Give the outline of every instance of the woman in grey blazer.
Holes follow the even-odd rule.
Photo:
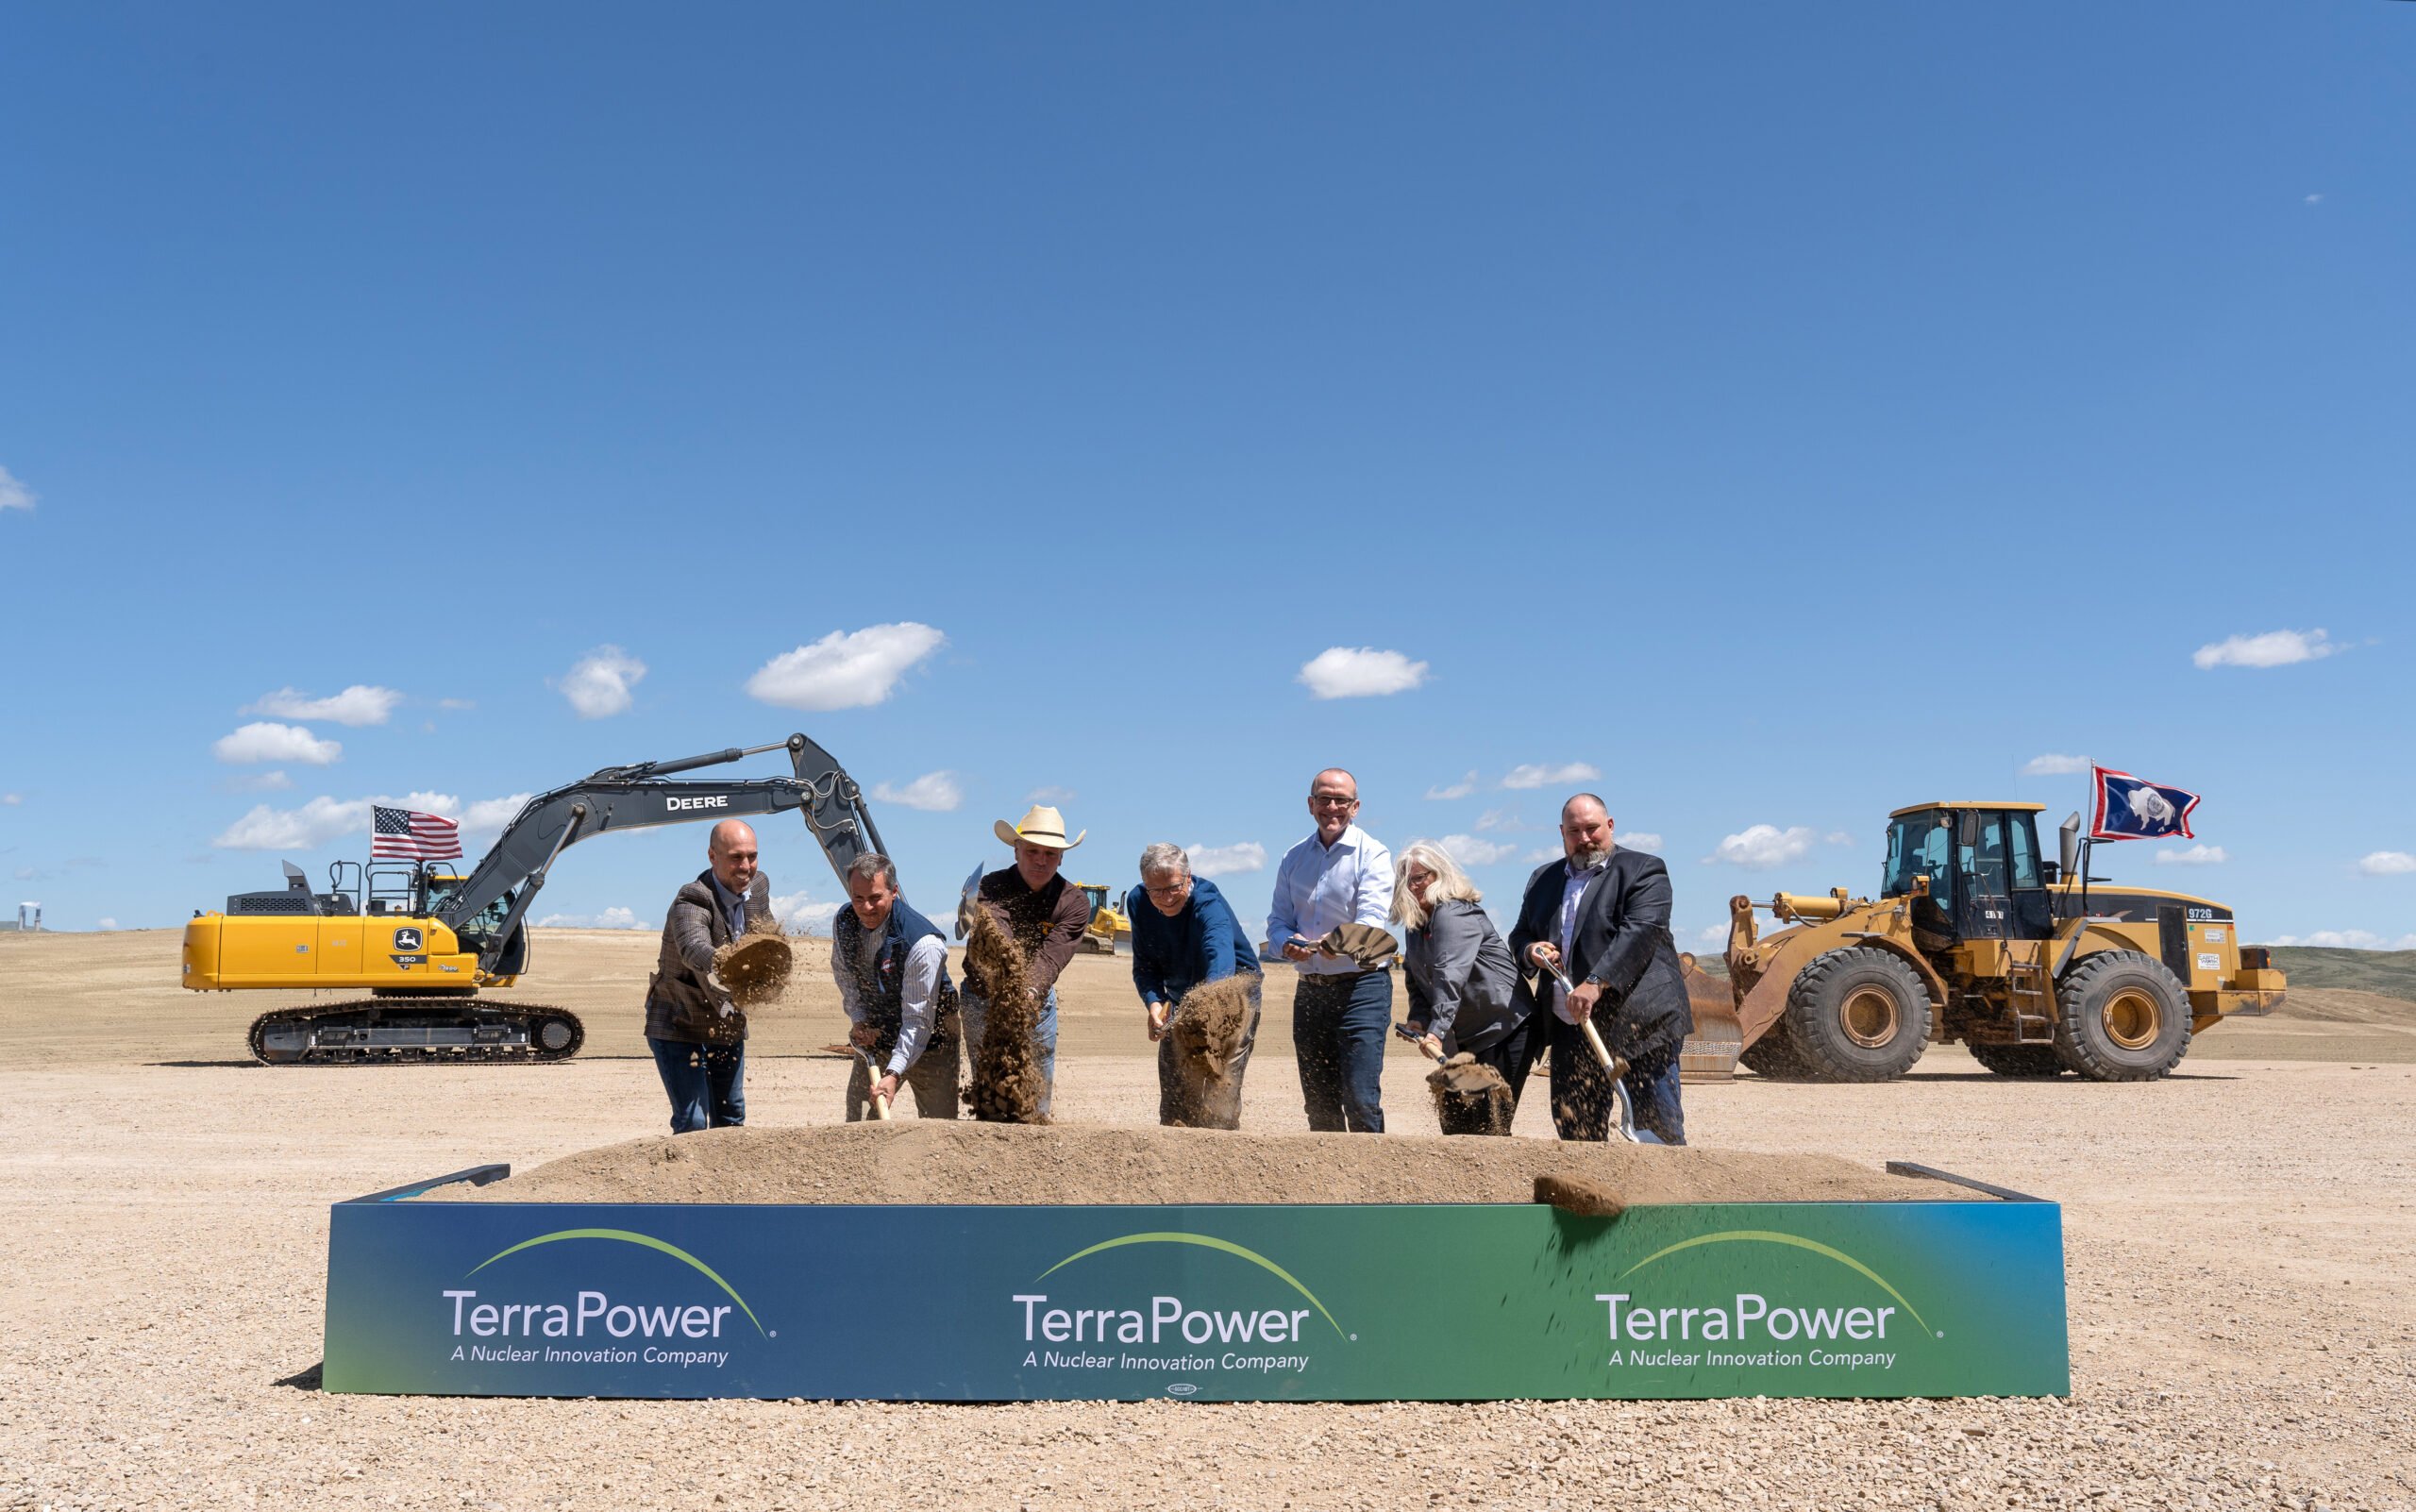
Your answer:
[[[1422,1037],[1430,1052],[1442,1057],[1464,1051],[1502,1074],[1516,1102],[1540,1050],[1524,995],[1515,993],[1516,971],[1509,950],[1481,906],[1481,893],[1446,851],[1433,843],[1420,841],[1405,847],[1398,856],[1391,918],[1405,929],[1404,970],[1410,1002],[1408,1027]]]

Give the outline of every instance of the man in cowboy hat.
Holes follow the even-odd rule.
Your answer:
[[[994,832],[1014,850],[1014,865],[982,876],[974,896],[1012,935],[1026,955],[1031,990],[1042,1000],[1038,1029],[1044,1087],[1040,1109],[1046,1115],[1053,1089],[1054,1056],[1059,1029],[1055,981],[1077,950],[1093,916],[1087,896],[1058,875],[1065,851],[1082,843],[1086,830],[1068,838],[1062,814],[1056,808],[1034,804],[1016,825],[996,820]],[[967,963],[960,1002],[966,1050],[979,1053],[990,999],[989,987]]]

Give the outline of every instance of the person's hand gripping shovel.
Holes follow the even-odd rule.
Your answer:
[[[1627,1142],[1637,1142],[1630,1102],[1622,1079],[1628,1067],[1624,1061],[1608,1050],[1588,1013],[1577,1021],[1591,1051],[1609,1081],[1615,1114],[1613,1124],[1618,1136]],[[1565,993],[1573,992],[1576,986],[1559,965],[1555,958],[1534,956],[1535,962],[1559,984]]]
[[[889,1100],[879,1092],[879,1086],[885,1074],[868,1050],[862,1046],[850,1045],[849,1049],[864,1067],[870,1080],[869,1097],[878,1119],[881,1121],[891,1121],[892,1116]]]

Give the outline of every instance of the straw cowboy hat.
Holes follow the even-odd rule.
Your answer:
[[[1018,822],[1011,827],[1005,820],[995,821],[994,832],[1001,841],[1011,847],[1019,843],[1061,850],[1069,849],[1080,845],[1087,833],[1086,830],[1067,839],[1062,815],[1057,808],[1034,804]]]

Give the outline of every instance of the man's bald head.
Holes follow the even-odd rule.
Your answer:
[[[1308,807],[1317,825],[1319,843],[1332,847],[1353,821],[1359,805],[1356,779],[1346,769],[1334,767],[1322,770],[1314,778],[1308,799]]]
[[[715,878],[730,892],[743,896],[749,890],[756,877],[759,863],[757,838],[751,827],[741,819],[730,818],[716,824],[709,834],[708,860]]]

